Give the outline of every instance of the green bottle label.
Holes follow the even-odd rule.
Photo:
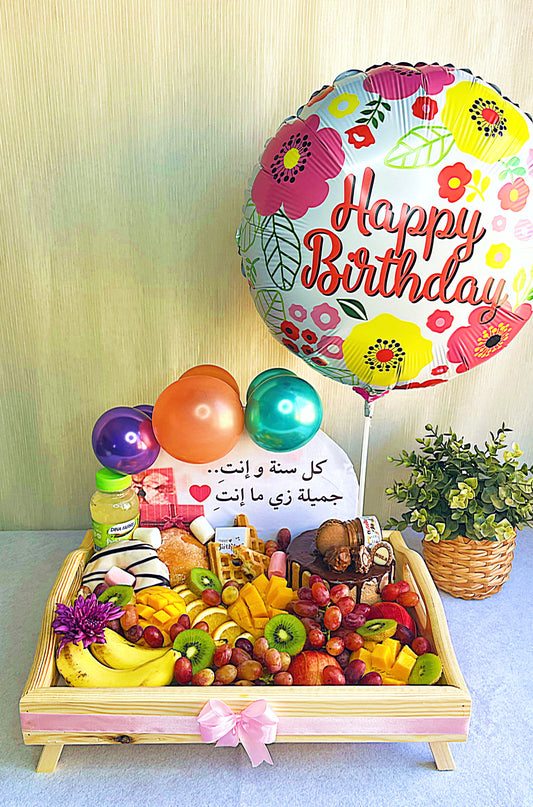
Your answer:
[[[135,518],[119,524],[103,524],[92,520],[93,540],[94,546],[99,549],[103,548],[111,543],[125,540],[131,537],[139,522],[138,514]]]

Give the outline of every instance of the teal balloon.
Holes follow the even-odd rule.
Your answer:
[[[323,413],[321,401],[315,389],[307,382],[294,375],[284,375],[269,378],[255,388],[249,398],[245,410],[245,426],[252,440],[261,447],[269,451],[278,452],[286,452],[298,449],[307,444],[317,432],[321,425]]]
[[[296,374],[292,371],[282,368],[272,368],[262,372],[254,378],[247,389],[246,398],[247,401],[256,388],[265,381],[271,378],[283,375],[288,375],[296,377]]]

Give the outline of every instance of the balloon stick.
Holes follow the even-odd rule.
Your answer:
[[[363,516],[363,510],[367,465],[369,438],[374,406],[374,402],[365,401],[364,406],[364,426],[362,446],[360,468],[359,491],[357,509],[357,517]]]

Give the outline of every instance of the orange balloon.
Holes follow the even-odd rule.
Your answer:
[[[244,427],[244,412],[237,393],[226,382],[214,377],[193,375],[181,378],[167,387],[158,398],[154,406],[152,418],[152,427],[158,442],[168,454],[181,461],[198,464],[216,461],[226,455],[237,443]]]
[[[221,367],[209,364],[194,366],[181,375],[180,378],[196,376],[207,376],[220,379],[234,389],[238,396],[240,396],[239,386],[233,376],[228,371]]]

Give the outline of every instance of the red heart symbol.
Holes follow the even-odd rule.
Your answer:
[[[210,486],[206,485],[198,486],[200,485],[192,485],[189,489],[190,494],[197,502],[202,502],[207,499],[211,492]]]

